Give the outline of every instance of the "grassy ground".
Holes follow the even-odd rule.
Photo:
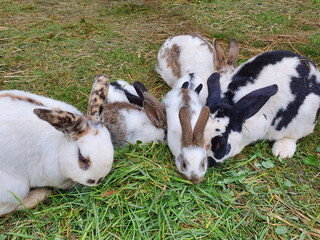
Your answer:
[[[243,152],[218,167],[208,170],[204,182],[194,186],[179,176],[168,148],[163,144],[151,144],[147,146],[131,145],[116,151],[113,170],[104,182],[96,188],[75,187],[67,191],[52,189],[52,195],[34,210],[16,212],[0,220],[0,239],[207,239],[320,239],[320,146],[319,123],[314,133],[298,141],[298,150],[292,159],[284,161],[271,155],[271,143],[263,141],[246,147]],[[198,32],[209,40],[217,38],[226,50],[230,38],[237,38],[240,43],[239,63],[263,51],[274,49],[286,49],[306,55],[320,67],[320,0],[239,1],[223,0],[120,1],[62,0],[0,1],[0,89],[21,89],[63,100],[85,112],[93,78],[100,73],[106,73],[113,80],[121,78],[132,82],[136,80],[143,82],[160,99],[169,89],[155,72],[156,54],[161,45],[167,37],[183,33]]]

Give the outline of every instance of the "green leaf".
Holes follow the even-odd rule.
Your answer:
[[[271,161],[264,161],[260,163],[262,164],[262,166],[269,169],[269,168],[273,168],[274,166],[273,162]]]
[[[6,236],[1,234],[0,236],[0,240],[5,240],[6,238]]]
[[[284,182],[285,186],[289,187],[293,186],[292,185],[291,181],[287,180]]]
[[[302,159],[304,163],[308,165],[317,166],[317,158],[315,156],[309,155],[308,156]]]
[[[258,168],[261,168],[263,166],[259,163],[255,163],[254,166]]]
[[[284,226],[280,226],[278,227],[277,227],[275,231],[276,231],[277,234],[283,235],[287,233],[287,228]]]
[[[320,153],[320,147],[317,147],[316,150],[316,152]]]

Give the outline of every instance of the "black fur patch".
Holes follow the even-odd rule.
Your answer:
[[[259,75],[263,69],[265,67],[269,65],[273,65],[285,58],[290,57],[297,57],[304,60],[308,62],[312,65],[315,65],[311,61],[295,53],[287,51],[281,50],[274,50],[276,51],[271,51],[263,53],[259,55],[252,61],[246,64],[233,76],[231,81],[228,87],[228,91],[226,95],[229,99],[233,99],[236,91],[240,88],[247,85],[249,83],[253,83]]]
[[[217,136],[211,139],[211,151],[213,152],[215,159],[221,159],[226,156],[230,152],[231,148],[231,146],[228,142],[228,135],[224,136]]]
[[[310,62],[305,62],[308,60],[303,59],[297,67],[296,69],[299,75],[298,77],[292,77],[290,85],[291,92],[295,97],[294,101],[289,103],[286,109],[280,109],[277,113],[275,117],[272,122],[272,126],[275,126],[277,120],[279,120],[275,129],[279,131],[288,126],[288,125],[297,114],[306,97],[310,94],[313,93],[320,96],[320,88],[319,83],[316,82],[316,75],[309,76],[310,71],[309,70],[309,65],[307,65],[312,63]]]
[[[217,162],[214,158],[210,157],[208,157],[208,168],[211,167],[215,167],[220,165],[221,163],[222,162]]]
[[[126,96],[129,102],[136,105],[140,107],[143,107],[143,99],[142,99],[137,96],[130,93],[130,92],[123,88],[124,87],[117,82],[111,82],[113,83],[109,83],[118,90],[123,91]]]

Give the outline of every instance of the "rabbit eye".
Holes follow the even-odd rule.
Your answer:
[[[182,163],[183,170],[184,169],[186,169],[187,165],[186,167],[186,162],[183,158]]]
[[[85,158],[81,153],[79,148],[78,151],[78,163],[81,169],[83,170],[87,170],[89,169],[91,165],[91,161],[89,157],[87,158]]]
[[[201,163],[201,167],[204,172],[205,169],[205,160],[207,159],[203,159],[203,161]]]

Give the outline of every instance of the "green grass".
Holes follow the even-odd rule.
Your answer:
[[[271,156],[272,143],[264,141],[249,145],[239,154],[218,167],[209,169],[203,182],[195,186],[182,178],[176,170],[173,158],[169,150],[164,144],[132,145],[116,150],[114,167],[102,185],[92,188],[76,186],[69,190],[51,189],[52,195],[33,210],[16,212],[0,219],[0,239],[200,239],[318,239],[320,235],[320,135],[319,123],[314,133],[298,141],[297,151],[292,159],[284,160]],[[113,80],[141,81],[160,99],[169,89],[155,72],[156,55],[161,45],[169,36],[197,31],[208,39],[217,38],[225,50],[231,38],[237,38],[240,43],[239,63],[261,52],[273,49],[286,49],[303,54],[320,66],[320,21],[319,14],[320,4],[319,0],[301,1],[231,1],[170,0],[166,1],[94,1],[86,0],[68,1],[56,0],[50,1],[38,0],[16,1],[0,1],[0,89],[20,89],[66,101],[85,113],[93,79],[97,74],[105,73]]]

